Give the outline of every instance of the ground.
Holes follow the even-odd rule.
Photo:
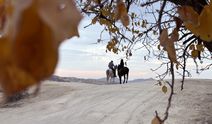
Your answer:
[[[156,109],[160,115],[163,115],[167,102],[169,92],[165,94],[161,91],[161,87],[155,84],[158,82],[151,80],[153,81],[137,82],[138,83],[119,84],[103,85],[74,82],[63,82],[45,81],[42,85],[40,94],[36,96],[30,96],[27,98],[0,108],[0,120],[1,124],[150,124],[155,114]],[[212,124],[212,80],[187,80],[185,83],[185,89],[180,92],[180,81],[177,79],[175,94],[173,97],[173,103],[170,110],[169,118],[165,124]]]

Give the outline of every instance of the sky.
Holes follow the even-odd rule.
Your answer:
[[[74,37],[63,42],[61,46],[59,51],[60,55],[59,62],[56,69],[55,74],[56,75],[67,77],[90,78],[96,79],[106,77],[105,71],[108,69],[108,64],[112,59],[116,65],[120,63],[120,59],[124,59],[126,61],[124,53],[116,54],[108,52],[106,53],[106,42],[96,44],[100,34],[102,27],[99,25],[91,26],[87,28],[83,27],[90,24],[91,20],[87,19],[83,19],[80,24],[79,31],[80,37]],[[154,78],[158,75],[154,72],[150,70],[156,68],[162,63],[158,59],[153,58],[149,61],[144,61],[144,56],[147,51],[143,50],[139,50],[134,52],[132,57],[127,61],[127,66],[130,70],[129,75],[129,80],[141,78],[145,79],[150,78]],[[189,60],[188,64],[188,68],[192,73],[192,78],[208,78],[206,79],[212,78],[211,74],[211,70],[203,72],[200,75],[195,73],[195,66],[192,60]],[[109,40],[109,38],[103,36],[105,41]],[[158,73],[162,73],[163,70],[157,72]],[[209,64],[207,63],[203,63],[202,65]]]

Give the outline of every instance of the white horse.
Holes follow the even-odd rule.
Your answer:
[[[115,79],[114,74],[112,69],[107,69],[106,71],[107,83],[110,82],[111,84],[111,80],[113,83]]]

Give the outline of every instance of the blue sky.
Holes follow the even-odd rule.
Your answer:
[[[98,25],[87,27],[89,28],[82,28],[89,24],[91,20],[85,19],[80,23],[79,30],[80,37],[75,37],[64,41],[60,47],[60,57],[58,65],[55,74],[61,76],[75,77],[84,78],[100,78],[105,77],[105,72],[108,67],[107,66],[110,61],[113,60],[115,64],[119,64],[121,58],[124,58],[124,62],[126,59],[124,53],[114,54],[109,52],[105,53],[106,47],[106,42],[95,44],[96,43],[102,28],[102,27]],[[130,70],[130,75],[129,79],[144,78],[155,78],[156,74],[149,69],[154,68],[159,66],[161,62],[154,58],[149,61],[144,61],[144,56],[146,52],[145,50],[139,50],[136,52],[134,52],[132,57],[128,60],[127,65]],[[191,59],[188,63],[188,67],[191,72],[192,70],[193,78],[211,78],[211,71],[207,71],[200,74],[202,75],[195,74],[195,66]],[[109,38],[103,36],[105,41],[109,40]],[[208,63],[203,63],[204,65]]]

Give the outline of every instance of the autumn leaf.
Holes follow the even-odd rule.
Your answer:
[[[53,0],[47,2],[41,1],[29,0],[23,3],[22,4],[23,0],[11,1],[11,4],[14,10],[13,13],[7,13],[7,20],[4,31],[3,35],[0,39],[0,49],[0,82],[4,92],[6,96],[10,96],[25,90],[32,85],[37,84],[41,81],[47,78],[53,74],[58,60],[58,49],[61,42],[65,39],[77,35],[77,27],[82,16],[81,16],[72,0],[65,0],[61,1]],[[49,4],[49,8],[47,9],[43,7]],[[64,5],[61,9],[61,4]],[[70,24],[67,22],[70,21]]]
[[[197,50],[192,50],[191,53],[191,55],[194,59],[198,57],[199,53],[199,51]]]
[[[198,18],[199,14],[190,6],[181,6],[183,7],[178,7],[178,11],[177,9],[179,16],[184,23],[188,23],[196,26],[198,25]]]
[[[142,20],[142,24],[141,27],[146,28],[147,26],[147,21],[146,20]]]
[[[117,20],[121,18],[121,16],[122,16],[126,14],[127,14],[127,10],[123,1],[121,0],[119,0],[117,3],[115,14],[116,21]]]
[[[165,85],[162,87],[162,90],[165,94],[167,91],[167,87]]]
[[[197,35],[199,35],[201,39],[206,40],[204,41],[212,42],[212,22],[211,24],[212,20],[212,5],[210,4],[211,5],[206,5],[202,11],[200,15],[198,20],[200,24],[197,29],[198,31],[197,30]]]
[[[205,5],[200,15],[195,12],[192,8],[187,6],[179,7],[178,10],[179,15],[182,20],[183,20],[184,24],[186,27],[188,29],[196,36],[203,40],[208,42],[212,42],[212,9],[212,4],[208,4],[210,5]]]
[[[122,18],[120,19],[123,25],[126,27],[129,25],[129,16],[126,14],[120,17]]]
[[[198,51],[203,52],[204,50],[203,44],[197,44],[196,47]]]
[[[96,24],[96,23],[98,19],[98,17],[94,17],[92,20],[92,24]]]
[[[178,63],[176,57],[176,52],[174,44],[173,40],[172,42],[171,39],[169,39],[166,45],[166,47],[165,47],[168,53],[168,56],[171,61],[175,63]]]
[[[171,39],[173,42],[178,41],[179,37],[178,31],[176,27],[171,34]]]
[[[183,23],[183,22],[180,18],[176,17],[174,17],[174,18],[176,25],[176,29],[179,30],[179,29]]]
[[[0,31],[2,31],[4,27],[5,23],[5,22],[6,16],[5,18],[6,14],[5,16],[6,12],[5,4],[4,0],[0,0]]]
[[[173,37],[172,39],[168,37],[168,31],[167,29],[163,29],[162,31],[159,40],[160,38],[160,45],[163,46],[166,51],[167,51],[169,59],[173,62],[178,63],[176,57],[176,51],[174,46],[174,42],[173,40],[177,39],[177,36],[173,36]]]
[[[164,47],[166,46],[168,39],[168,30],[167,29],[163,29],[162,31],[159,39],[160,39],[160,45]]]
[[[31,75],[23,70],[19,68],[15,65],[12,63],[7,63],[7,65],[3,65],[6,67],[2,68],[1,69],[0,74],[1,86],[5,95],[8,97],[12,96],[13,95],[18,92],[26,90],[28,87],[33,85],[37,83]]]
[[[80,21],[82,18],[82,17],[79,11],[76,7],[74,1],[75,0],[37,0],[38,6],[38,11],[39,15],[43,21],[47,25],[49,26],[54,33],[53,35],[56,36],[56,41],[57,39],[60,43],[61,42],[66,39],[75,36],[79,36],[78,30],[78,26]]]
[[[130,21],[127,11],[126,7],[123,1],[121,0],[119,0],[117,3],[115,14],[115,19],[118,20],[120,19],[123,25],[126,27],[129,25],[129,21]]]
[[[160,124],[160,123],[159,119],[155,116],[151,122],[151,124]]]

